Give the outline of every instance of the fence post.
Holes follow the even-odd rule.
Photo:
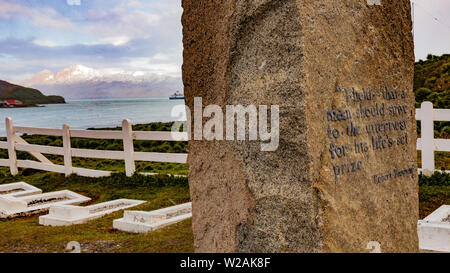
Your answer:
[[[435,169],[435,161],[434,154],[435,150],[434,137],[434,128],[433,105],[431,102],[423,102],[421,105],[421,127],[422,149],[422,165],[423,173],[427,175],[434,173]]]
[[[10,170],[12,175],[14,176],[18,174],[18,170],[17,157],[15,147],[15,133],[12,119],[8,116],[5,120],[6,129],[7,137],[8,151],[8,155],[10,163]]]
[[[64,156],[65,176],[67,177],[71,175],[73,173],[72,164],[71,142],[70,135],[70,126],[66,124],[65,123],[62,127],[62,134],[63,142]]]
[[[135,170],[134,152],[133,137],[132,125],[130,121],[131,120],[123,120],[122,126],[123,136],[124,155],[125,163],[126,174],[129,178],[130,177],[134,174]]]

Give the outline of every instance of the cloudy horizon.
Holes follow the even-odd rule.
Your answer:
[[[0,34],[0,78],[16,82],[20,82],[44,70],[55,72],[80,64],[100,70],[117,71],[136,71],[149,72],[164,76],[181,77],[182,48],[181,17],[181,0],[134,0],[130,1],[114,0],[79,1],[81,5],[76,5],[77,0],[42,1],[34,0],[0,0]]]
[[[97,0],[93,1],[77,0],[61,0],[53,1],[31,0],[0,0],[0,38],[0,79],[16,82],[21,82],[44,70],[55,72],[80,64],[101,71],[137,71],[181,78],[182,51],[181,0]],[[450,0],[415,0],[415,46],[416,60],[425,59],[428,54],[441,55],[450,52],[450,18],[443,15],[450,13]]]

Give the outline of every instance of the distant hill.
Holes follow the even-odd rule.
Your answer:
[[[443,108],[450,109],[450,54],[446,54],[441,56],[428,55],[427,60],[421,60],[415,64],[415,70],[414,89],[416,96],[416,101],[419,106],[424,101],[432,101],[435,108]]]
[[[435,108],[450,109],[450,54],[446,54],[441,56],[428,55],[427,60],[421,60],[415,64],[415,68],[414,89],[416,97],[416,107],[419,108],[421,103],[425,101],[429,101],[432,102]],[[450,122],[435,122],[435,136],[442,138],[450,138]]]
[[[45,96],[38,90],[17,85],[9,83],[5,81],[0,80],[0,100],[20,100],[26,105],[30,106],[40,104],[48,104],[65,103],[65,99],[60,96]]]

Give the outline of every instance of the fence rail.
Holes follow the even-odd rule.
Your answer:
[[[142,152],[135,152],[133,142],[135,140],[172,141],[188,141],[188,133],[132,131],[132,123],[128,120],[122,121],[122,131],[84,130],[71,130],[68,124],[63,125],[61,129],[56,129],[38,128],[14,126],[11,118],[6,118],[5,122],[7,135],[7,142],[0,142],[0,149],[7,149],[9,159],[0,159],[0,166],[9,167],[12,175],[18,175],[18,168],[29,168],[61,173],[67,175],[76,174],[81,176],[94,177],[109,176],[112,172],[72,167],[72,158],[76,157],[87,158],[102,159],[125,160],[125,171],[127,176],[132,176],[135,172],[135,161],[145,161],[179,163],[186,163],[187,159],[187,154],[164,153]],[[84,138],[99,139],[122,140],[124,149],[120,151],[96,150],[71,148],[71,137]],[[63,138],[63,147],[58,147],[30,144],[17,134],[22,133],[33,135],[39,135],[58,136]],[[60,155],[64,157],[64,165],[56,165],[42,154]],[[17,151],[27,152],[39,161],[25,160],[17,160]]]
[[[435,151],[450,152],[450,139],[434,139],[434,121],[450,121],[450,109],[433,109],[433,104],[430,102],[423,102],[420,109],[416,109],[416,120],[421,121],[421,138],[418,139],[417,144],[417,150],[422,150],[422,170],[425,174],[429,174],[435,171]]]
[[[76,157],[100,159],[124,160],[126,175],[131,177],[135,172],[135,161],[144,161],[178,163],[186,163],[188,154],[134,152],[133,140],[170,141],[188,141],[188,133],[132,131],[132,123],[128,120],[124,120],[122,124],[122,131],[84,130],[71,130],[68,124],[63,125],[61,129],[54,129],[38,128],[14,126],[11,118],[6,118],[7,142],[0,142],[0,149],[7,149],[9,159],[0,159],[0,166],[9,167],[12,175],[18,175],[18,168],[29,168],[61,173],[67,175],[76,174],[81,176],[94,177],[108,176],[112,172],[72,167],[72,158]],[[432,102],[423,102],[420,109],[416,109],[416,120],[421,120],[421,131],[422,137],[417,140],[417,149],[422,151],[422,171],[427,174],[435,172],[435,151],[450,152],[450,139],[434,139],[434,121],[450,121],[450,109],[433,109]],[[110,139],[123,140],[124,151],[95,150],[71,148],[71,137],[98,139]],[[63,138],[63,147],[58,147],[29,144],[16,133],[42,135],[59,136]],[[51,162],[43,154],[59,155],[64,157],[64,165],[58,165]],[[39,161],[21,160],[17,159],[16,151],[28,152]]]

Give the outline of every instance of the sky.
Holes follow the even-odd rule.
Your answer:
[[[171,76],[181,77],[182,53],[181,0],[0,0],[0,78],[18,82],[46,69],[56,72],[76,64],[80,64],[100,70],[125,71],[142,71]]]
[[[181,0],[0,0],[0,78],[15,82],[19,82],[45,69],[55,72],[79,63],[100,70],[146,71],[164,75],[181,77],[182,51]],[[450,52],[450,0],[414,0],[415,6],[414,14],[416,59],[424,59],[429,53],[439,55]]]
[[[425,59],[428,54],[439,55],[446,54],[450,54],[450,0],[414,0],[414,24],[415,52],[416,60]]]

